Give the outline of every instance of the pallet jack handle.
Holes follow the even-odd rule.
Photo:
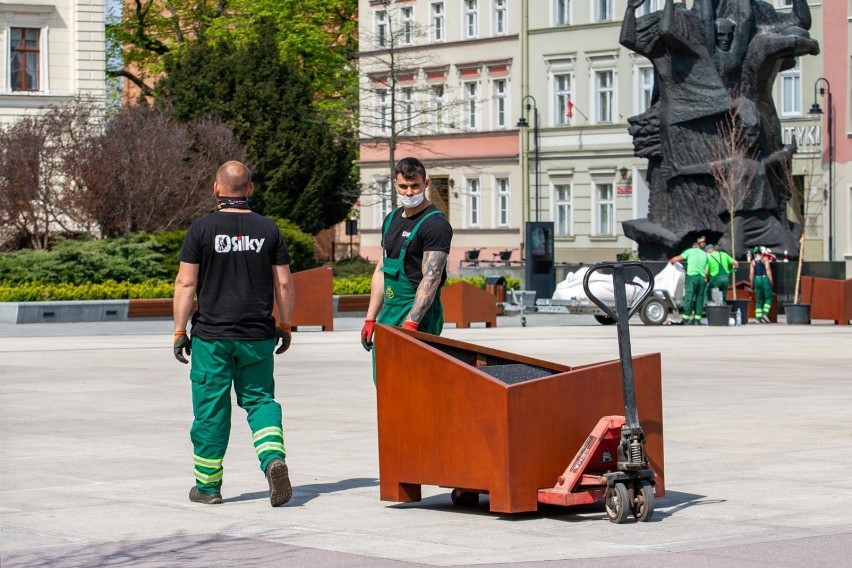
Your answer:
[[[654,290],[654,277],[652,272],[644,263],[633,261],[617,263],[599,263],[592,266],[585,274],[583,280],[583,288],[588,298],[616,322],[622,373],[622,382],[624,398],[626,426],[628,430],[641,430],[639,422],[635,391],[632,362],[632,357],[628,321],[641,307]],[[613,290],[615,301],[615,311],[592,293],[589,287],[589,280],[592,274],[603,270],[612,270],[613,278]],[[627,304],[624,273],[626,267],[637,267],[647,275],[649,283],[640,296],[629,308]]]

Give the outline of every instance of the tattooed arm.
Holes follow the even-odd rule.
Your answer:
[[[417,288],[414,303],[407,319],[419,324],[434,301],[435,296],[440,286],[442,274],[447,262],[448,257],[448,253],[441,251],[425,251],[422,263],[422,271],[423,277]]]

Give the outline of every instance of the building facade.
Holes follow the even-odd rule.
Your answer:
[[[37,112],[39,108],[66,103],[76,94],[89,95],[102,102],[105,94],[104,0],[30,0],[14,3],[0,3],[0,123],[8,123],[29,112]]]
[[[375,259],[378,248],[378,223],[389,207],[389,161],[387,119],[391,105],[400,108],[395,117],[409,127],[409,100],[427,109],[422,129],[407,131],[397,142],[395,157],[411,154],[424,158],[441,196],[448,196],[446,206],[456,234],[453,270],[466,250],[484,248],[481,259],[489,260],[501,247],[522,250],[526,221],[554,222],[555,262],[570,263],[612,260],[632,254],[637,244],[624,236],[621,222],[647,216],[649,191],[646,181],[646,160],[634,157],[627,119],[649,107],[655,83],[651,62],[619,45],[619,35],[628,0],[396,1],[362,1],[362,127],[372,134],[362,140],[361,167],[362,195],[360,212],[362,255]],[[791,175],[807,195],[807,228],[804,252],[806,260],[848,260],[852,251],[852,147],[852,97],[849,77],[852,66],[852,0],[809,3],[813,21],[810,33],[823,46],[820,55],[800,58],[795,67],[780,73],[772,90],[786,143],[797,143]],[[411,56],[417,65],[400,64],[394,101],[378,61],[383,36],[385,70],[389,51]],[[422,27],[423,36],[389,50],[389,41],[412,20]],[[435,103],[439,86],[447,114],[428,117],[428,105]],[[661,10],[665,0],[644,0],[639,15]],[[501,211],[501,180],[508,180],[510,211]],[[828,135],[828,85],[832,93],[832,144]],[[790,10],[791,0],[770,0],[781,13]],[[822,105],[822,116],[810,112],[814,101]],[[495,32],[500,17],[505,18],[503,35]],[[500,119],[500,108],[510,108],[509,119]],[[466,28],[477,25],[474,38]]]
[[[448,268],[452,273],[465,264],[467,251],[478,250],[480,260],[491,260],[501,251],[509,251],[515,261],[520,259],[520,237],[524,219],[518,121],[521,106],[520,3],[507,0],[359,0],[360,39],[361,125],[360,164],[362,192],[358,205],[360,255],[376,261],[380,256],[380,230],[382,221],[392,208],[391,168],[394,161],[406,156],[415,156],[425,163],[431,182],[428,198],[446,213],[455,233]]]

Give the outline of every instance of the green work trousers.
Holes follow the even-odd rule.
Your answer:
[[[759,320],[764,316],[768,317],[772,306],[772,288],[768,276],[758,276],[754,278],[755,306],[755,317]]]
[[[215,493],[221,490],[223,471],[223,462],[229,439],[231,423],[231,384],[234,386],[237,404],[247,412],[247,420],[252,433],[254,447],[263,472],[272,459],[285,459],[281,406],[274,400],[273,351],[277,340],[209,340],[193,337],[190,372],[194,419],[190,433],[194,449],[194,467],[196,483],[200,492]]]
[[[685,323],[691,323],[693,320],[697,322],[702,317],[704,305],[705,284],[705,279],[703,275],[687,275],[685,279],[684,288],[683,315]]]
[[[706,297],[708,301],[712,301],[712,289],[719,289],[721,293],[721,299],[723,303],[726,299],[727,291],[730,281],[730,274],[725,274],[720,272],[715,276],[711,276],[707,284],[706,293]]]

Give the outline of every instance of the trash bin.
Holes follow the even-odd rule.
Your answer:
[[[497,307],[497,315],[504,315],[504,309],[502,304],[506,301],[506,281],[504,277],[500,276],[488,276],[485,280],[485,291],[496,297]]]

